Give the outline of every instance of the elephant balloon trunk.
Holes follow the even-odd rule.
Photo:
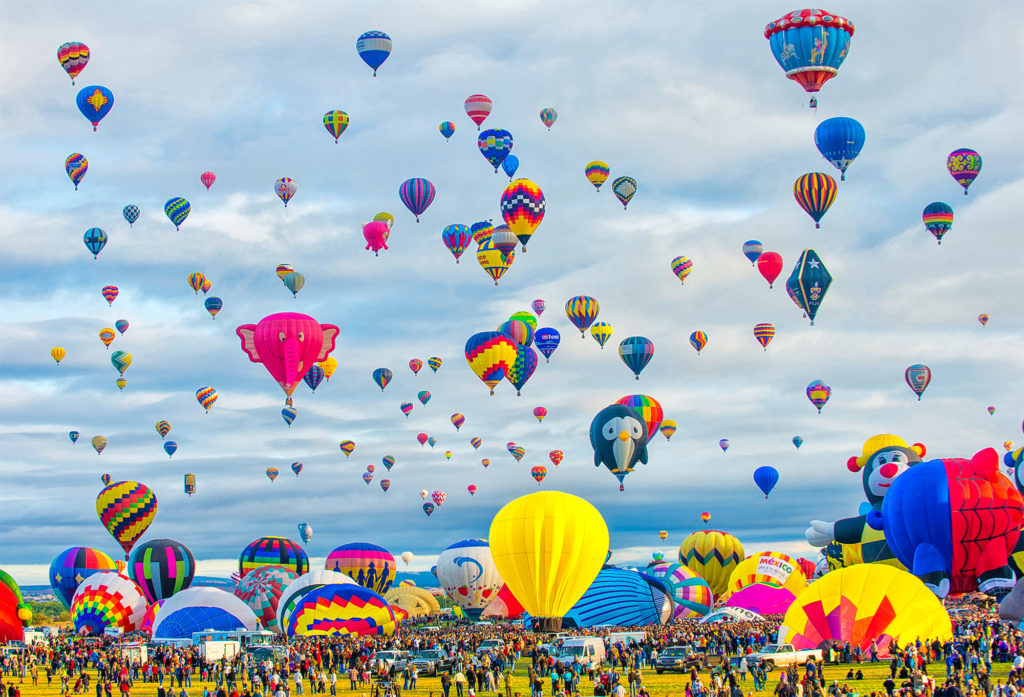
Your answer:
[[[302,348],[301,343],[296,339],[290,338],[286,340],[284,348],[284,389],[287,395],[290,397],[298,382],[302,356]]]

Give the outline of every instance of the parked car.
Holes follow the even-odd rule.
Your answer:
[[[657,674],[669,671],[687,672],[694,667],[700,668],[704,664],[705,654],[701,652],[694,652],[688,644],[681,646],[669,646],[660,651],[655,664],[655,670]]]
[[[505,646],[505,642],[500,639],[486,639],[480,644],[475,653],[479,655],[480,654],[491,652],[501,652]]]
[[[406,651],[389,650],[375,652],[371,658],[371,662],[374,666],[379,661],[383,662],[386,668],[390,669],[394,665],[397,670],[404,670],[406,663],[410,657],[410,653]]]
[[[795,650],[791,644],[767,644],[759,651],[747,656],[749,666],[760,661],[764,663],[767,670],[771,671],[776,666],[782,667],[792,665],[805,665],[809,659],[813,659],[820,662],[823,656],[822,649]]]
[[[421,675],[436,676],[440,673],[451,672],[453,665],[452,659],[441,649],[427,649],[421,651],[412,658],[411,662],[417,669]]]

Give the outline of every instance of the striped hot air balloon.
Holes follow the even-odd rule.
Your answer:
[[[585,331],[591,326],[598,315],[599,311],[599,304],[594,298],[580,295],[572,297],[566,302],[565,309],[565,313],[570,321],[581,333],[581,338],[585,338]]]
[[[488,117],[492,110],[492,101],[486,95],[480,94],[473,94],[465,100],[464,107],[467,114],[476,125],[479,131],[482,123]]]
[[[145,484],[132,481],[120,481],[106,486],[96,497],[96,512],[102,523],[123,549],[127,560],[130,552],[135,543],[148,528],[154,519],[157,511],[157,497]]]
[[[414,215],[418,224],[419,216],[430,206],[436,193],[434,185],[427,178],[410,178],[400,186],[399,195],[402,202]]]
[[[505,335],[495,331],[477,333],[470,337],[465,346],[465,353],[466,359],[471,369],[490,390],[490,394],[494,395],[494,387],[507,376],[517,357],[516,345],[512,339]]]
[[[754,337],[763,348],[766,351],[767,346],[771,341],[775,335],[775,328],[773,324],[765,322],[766,323],[760,323],[754,326],[753,331]]]
[[[796,201],[815,222],[816,228],[820,228],[820,220],[834,202],[838,188],[834,179],[826,173],[815,172],[802,175],[795,181],[793,191]]]

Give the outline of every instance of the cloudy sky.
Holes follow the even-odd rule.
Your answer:
[[[23,583],[45,583],[49,560],[68,546],[96,546],[117,557],[120,550],[96,519],[100,474],[146,482],[159,497],[159,515],[144,538],[172,537],[190,546],[206,574],[228,574],[241,547],[263,534],[291,536],[304,520],[316,530],[308,551],[315,560],[347,541],[368,541],[417,555],[408,572],[428,570],[439,551],[457,539],[486,536],[492,516],[507,500],[538,489],[528,470],[546,463],[544,488],[573,492],[597,505],[610,528],[614,562],[640,564],[655,550],[671,554],[705,510],[752,551],[771,549],[812,556],[802,534],[809,521],[854,515],[863,494],[844,464],[872,434],[890,432],[925,444],[935,457],[962,457],[1022,437],[1024,292],[1020,263],[1024,137],[1020,3],[838,2],[828,6],[857,25],[849,57],[811,112],[803,89],[783,76],[763,35],[764,25],[796,7],[761,2],[624,4],[620,2],[341,3],[265,1],[95,4],[81,10],[4,0],[0,196],[2,327],[0,334],[0,564]],[[481,157],[462,101],[474,92],[490,95],[495,107],[485,126],[511,130],[521,175],[537,182],[547,196],[547,217],[496,289],[469,250],[457,266],[439,238],[445,225],[495,218],[505,179]],[[282,310],[301,312],[341,327],[335,376],[313,394],[303,385],[295,392],[298,417],[289,429],[280,416],[284,396],[267,372],[242,353],[234,328]],[[466,338],[496,326],[538,297],[548,302],[539,324],[560,330],[563,343],[517,396],[506,382],[492,398],[462,357]],[[652,395],[680,428],[670,442],[658,435],[622,493],[608,470],[594,467],[587,429],[596,411],[632,392]],[[856,117],[866,128],[867,141],[819,230],[792,199],[792,182],[806,171],[837,173],[813,145],[814,128],[832,115]],[[804,248],[814,248],[836,278],[812,328],[786,296],[783,283]],[[594,296],[615,333],[605,349],[578,337],[561,308],[577,293]],[[582,169],[597,158],[640,188],[625,213],[606,184],[596,196]],[[116,103],[95,134],[74,105],[77,90],[90,83],[110,87]],[[985,165],[968,198],[945,170],[945,156],[961,146],[979,150]],[[355,51],[356,36],[371,28],[389,32],[395,48],[375,79]],[[739,250],[752,237],[784,256],[784,273],[772,291]],[[417,175],[434,181],[437,197],[418,225],[396,195],[401,181]],[[656,353],[638,383],[616,354],[619,341],[633,334],[652,338]],[[133,356],[123,393],[97,332],[123,317],[131,327],[110,346]],[[382,209],[397,218],[386,250],[377,258],[364,248],[360,225]],[[932,201],[948,201],[957,217],[941,248],[921,224],[921,209]],[[55,58],[64,41],[85,41],[93,55],[74,88]],[[213,322],[185,280],[195,270],[208,276],[225,307]],[[913,362],[931,366],[933,382],[919,403],[902,377]],[[337,146],[320,122],[330,109],[346,110],[352,122]],[[90,170],[76,193],[62,167],[72,151],[86,155]],[[191,216],[177,232],[161,208],[174,195],[191,201]],[[750,477],[761,464],[777,467],[781,480],[767,501]],[[290,262],[308,281],[294,300],[273,271]],[[803,391],[816,378],[832,386],[832,399],[819,416]],[[81,240],[94,225],[107,230],[110,242],[94,262]],[[447,502],[428,519],[421,509],[420,489],[447,491]],[[273,181],[287,175],[299,188],[287,209],[274,195]],[[179,451],[169,460],[153,424],[168,419]],[[751,327],[767,320],[778,330],[766,353],[754,340]],[[694,270],[682,287],[669,268],[677,254],[693,258]],[[411,374],[408,360],[441,355],[442,369]],[[202,386],[215,386],[220,398],[206,415],[194,399]],[[383,394],[369,377],[380,366],[395,372]],[[196,473],[199,491],[190,498],[181,491],[184,473]],[[700,356],[687,343],[695,329],[710,336]],[[120,216],[129,203],[143,211],[133,229]],[[537,116],[544,106],[559,112],[550,132]],[[108,283],[121,289],[111,308],[99,294]],[[509,440],[527,448],[519,464],[504,449]],[[449,143],[437,131],[444,119],[458,126]],[[88,444],[99,433],[110,441],[99,457]],[[437,437],[435,449],[417,445],[419,431]],[[198,180],[205,169],[218,175],[210,192]],[[553,447],[566,453],[557,470],[546,458]],[[68,350],[60,367],[48,355],[58,344]],[[460,433],[448,421],[453,411],[467,416]],[[378,470],[369,487],[359,477],[370,463]],[[357,443],[349,459],[337,447],[345,438]],[[530,414],[540,404],[550,412],[540,425]],[[424,388],[434,396],[425,408],[414,397]],[[417,404],[407,420],[398,409],[405,400]],[[390,474],[380,464],[385,454],[398,460]],[[275,483],[263,476],[270,465],[282,471]]]

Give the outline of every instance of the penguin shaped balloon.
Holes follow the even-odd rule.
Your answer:
[[[622,481],[626,474],[632,471],[638,461],[644,464],[648,462],[647,446],[649,434],[647,426],[643,418],[632,408],[621,404],[613,404],[598,412],[590,425],[590,438],[594,453],[595,467],[604,464],[620,482],[620,491],[624,490]]]

